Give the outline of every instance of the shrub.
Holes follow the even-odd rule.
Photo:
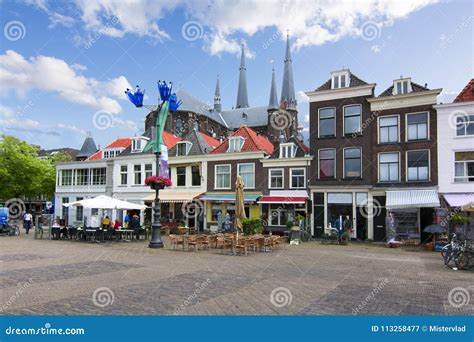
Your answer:
[[[261,219],[257,218],[253,219],[248,218],[243,220],[243,231],[245,235],[249,235],[260,234],[263,232],[263,225]]]

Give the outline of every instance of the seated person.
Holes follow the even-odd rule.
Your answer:
[[[102,229],[108,229],[108,226],[109,228],[111,222],[109,217],[107,216],[106,216],[102,219],[101,223]]]
[[[61,234],[63,239],[67,239],[68,235],[68,231],[67,227],[62,227],[60,230],[60,234]]]
[[[141,227],[140,224],[140,220],[138,215],[134,215],[130,223],[129,228],[130,229],[134,231],[134,235],[136,236],[137,240],[139,240],[139,235]]]
[[[118,220],[116,220],[114,224],[114,229],[117,230],[121,228],[122,228],[122,222]]]

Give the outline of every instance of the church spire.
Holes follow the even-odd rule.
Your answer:
[[[296,101],[294,85],[293,76],[292,63],[290,47],[290,42],[289,33],[288,31],[287,36],[286,53],[284,63],[284,70],[282,88],[281,98],[280,102],[283,108],[292,109],[296,110]]]
[[[214,101],[214,110],[218,112],[221,112],[222,109],[221,104],[220,85],[219,76],[218,74],[217,78],[215,90]]]
[[[248,103],[247,84],[246,76],[245,55],[245,47],[243,43],[242,45],[241,60],[239,71],[239,79],[237,99],[236,108],[244,108],[249,107]]]
[[[274,65],[273,64],[272,71],[272,77],[270,95],[268,109],[269,110],[275,110],[279,109],[278,98],[277,91],[277,87],[276,82]]]

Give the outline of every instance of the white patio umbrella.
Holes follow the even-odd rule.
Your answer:
[[[101,195],[94,198],[86,199],[69,203],[62,204],[66,207],[74,207],[81,206],[85,208],[105,209],[126,210],[142,210],[146,208],[146,206],[133,203],[121,200],[103,195]]]

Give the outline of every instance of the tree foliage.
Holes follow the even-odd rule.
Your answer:
[[[6,200],[11,198],[34,197],[42,195],[51,196],[54,194],[56,173],[55,168],[56,163],[71,160],[70,156],[62,152],[56,154],[43,160],[38,158],[38,148],[12,136],[6,136],[2,135],[0,139],[0,198]]]

